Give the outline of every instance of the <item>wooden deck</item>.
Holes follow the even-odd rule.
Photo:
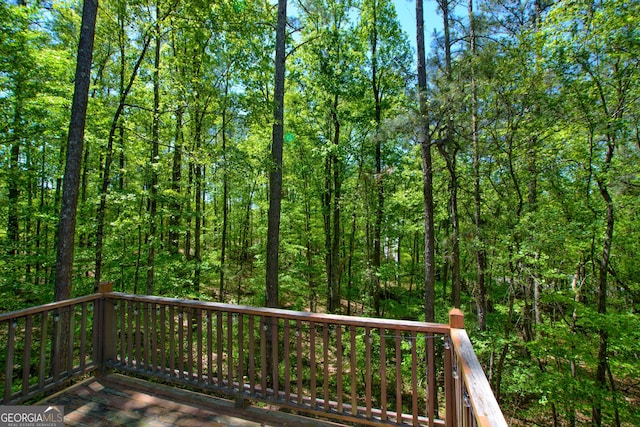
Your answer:
[[[207,395],[117,374],[111,374],[103,377],[91,377],[45,399],[37,404],[64,406],[65,418],[65,425],[83,427],[116,426],[163,427],[174,426],[195,427],[204,426],[221,427],[225,426],[242,427],[294,426],[299,427],[337,427],[342,425],[276,411],[277,408],[258,407],[236,408],[233,402]]]
[[[301,417],[291,418],[275,408],[344,423],[373,426],[468,427],[504,427],[508,426],[466,333],[462,311],[451,310],[449,324],[344,316],[117,293],[105,282],[96,294],[0,314],[0,335],[7,344],[0,351],[0,405],[19,405],[54,393],[72,381],[90,378],[45,402],[65,406],[69,425],[231,425],[298,426],[337,425]],[[246,410],[235,407],[234,399],[240,402],[261,402]],[[209,395],[224,396],[232,401],[214,400]]]

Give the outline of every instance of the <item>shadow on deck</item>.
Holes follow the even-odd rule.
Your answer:
[[[124,426],[167,427],[171,426],[186,427],[210,426],[215,427],[270,427],[285,426],[308,427],[337,427],[342,425],[276,411],[271,406],[239,408],[231,401],[140,379],[116,374],[111,374],[100,377],[92,377],[78,383],[39,402],[38,405],[51,405],[64,406],[65,416],[65,425],[80,427],[111,427]]]

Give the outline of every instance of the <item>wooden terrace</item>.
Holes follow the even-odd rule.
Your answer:
[[[223,426],[286,425],[507,426],[465,331],[461,311],[451,310],[449,324],[443,324],[322,314],[117,293],[106,283],[93,295],[0,314],[0,335],[7,345],[0,354],[4,386],[0,406],[40,402],[65,406],[65,423],[84,426],[91,417],[99,417],[108,425],[157,425],[219,425]]]

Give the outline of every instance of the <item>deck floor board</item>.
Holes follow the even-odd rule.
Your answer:
[[[65,418],[65,425],[74,427],[121,426],[152,427],[167,427],[171,426],[188,427],[210,426],[215,427],[331,427],[341,426],[338,424],[285,413],[258,407],[236,408],[233,402],[207,395],[117,374],[111,374],[106,376],[89,378],[41,401],[39,404],[59,405],[64,406]]]

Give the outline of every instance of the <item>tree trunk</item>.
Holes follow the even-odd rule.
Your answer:
[[[13,65],[17,71],[14,81],[13,88],[15,102],[10,134],[13,140],[11,144],[9,160],[9,169],[7,179],[8,188],[7,207],[7,233],[6,233],[8,245],[7,254],[12,256],[17,255],[19,243],[19,219],[18,204],[20,193],[20,169],[19,165],[20,149],[24,132],[23,119],[23,104],[25,76],[23,72],[25,64],[25,58],[18,56]],[[20,55],[26,52],[26,44],[23,38],[21,41],[21,52],[17,53]],[[26,1],[20,0],[17,5],[21,8],[26,7]]]
[[[354,205],[354,209],[352,215],[351,232],[349,240],[348,268],[347,275],[347,292],[348,296],[347,303],[347,311],[346,315],[349,316],[351,315],[352,290],[353,282],[352,270],[353,260],[355,249],[355,239],[357,228],[357,218],[356,209]]]
[[[54,297],[56,301],[64,300],[71,297],[76,218],[79,193],[80,176],[89,89],[91,77],[91,69],[98,1],[94,0],[84,0],[83,10],[74,87],[74,91],[68,137],[62,201],[58,231],[55,286]]]
[[[194,181],[195,185],[193,197],[195,205],[193,246],[194,244],[194,254],[193,258],[195,262],[193,284],[193,291],[197,293],[200,292],[201,278],[202,250],[201,243],[204,205],[202,196],[203,190],[203,171],[204,167],[198,159],[193,162],[194,174]],[[197,104],[195,116],[195,128],[194,132],[195,152],[199,153],[202,147],[202,128],[205,114],[204,110],[200,111],[200,104],[196,101]]]
[[[42,154],[40,175],[39,196],[38,210],[39,214],[36,223],[36,255],[46,258],[50,247],[48,240],[48,227],[45,222],[43,232],[43,219],[46,209],[46,203],[45,198],[46,188],[45,171],[47,156],[46,144],[43,144],[42,149]],[[43,266],[43,262],[36,262],[36,268],[34,285],[38,286],[46,281],[46,277],[42,270]]]
[[[331,156],[333,179],[333,214],[332,241],[331,254],[332,254],[329,304],[327,310],[331,313],[338,313],[340,309],[341,294],[340,287],[340,252],[341,230],[341,180],[340,159],[336,150],[333,150]],[[337,147],[340,141],[340,137],[341,127],[337,112],[339,105],[339,96],[335,94],[332,115],[332,119],[334,126],[333,144]]]
[[[227,120],[228,113],[227,109],[229,78],[229,72],[225,80],[225,89],[222,114],[222,133],[223,181],[222,185],[223,187],[222,204],[223,216],[222,220],[221,241],[220,267],[219,278],[219,300],[224,303],[225,283],[226,253],[227,247],[228,213],[229,209],[228,194],[229,183],[228,182],[227,134]]]
[[[149,193],[147,207],[149,218],[149,231],[147,243],[147,262],[146,295],[153,295],[154,291],[155,255],[155,248],[157,237],[157,205],[158,177],[157,166],[159,158],[159,137],[160,103],[160,77],[159,73],[160,67],[161,37],[161,30],[159,20],[160,12],[158,3],[156,3],[155,44],[155,51],[153,81],[153,109],[152,132],[149,187]]]
[[[186,216],[185,233],[185,258],[188,263],[192,258],[192,212],[192,195],[194,184],[193,180],[194,170],[195,166],[192,159],[190,159],[188,167],[188,180],[187,191],[186,210],[189,214]]]
[[[608,273],[611,249],[613,238],[615,221],[614,212],[614,204],[608,189],[608,186],[604,178],[597,178],[597,183],[602,198],[606,205],[606,222],[602,253],[601,257],[598,280],[598,313],[604,318],[607,312],[607,299]],[[607,387],[608,345],[608,332],[606,327],[602,326],[599,331],[598,362],[596,376],[596,384],[604,391]],[[602,407],[601,398],[596,398],[593,408],[593,421],[596,426],[602,426]],[[608,170],[612,160],[615,146],[615,138],[609,134],[608,139],[608,149],[605,160],[605,170]]]
[[[276,32],[276,43],[274,85],[274,119],[272,131],[272,138],[271,157],[272,163],[269,175],[269,200],[266,265],[266,307],[279,307],[279,286],[278,282],[279,264],[279,242],[282,187],[282,158],[284,134],[284,109],[286,29],[287,15],[287,0],[278,0],[278,10]]]
[[[423,0],[416,0],[417,46],[417,57],[419,109],[418,140],[421,146],[423,177],[424,229],[425,250],[424,265],[424,310],[426,322],[435,322],[435,263],[434,256],[435,242],[433,194],[433,178],[431,149],[430,116],[427,100],[426,60],[424,35]],[[427,412],[435,414],[438,408],[437,397],[437,384],[430,381],[427,385]],[[428,366],[427,378],[436,378],[435,365],[431,362]],[[435,351],[433,339],[427,339],[426,348],[428,355]]]
[[[424,34],[423,0],[416,0],[417,46],[418,70],[418,82],[420,117],[418,138],[421,146],[423,174],[423,186],[425,245],[424,273],[425,295],[425,322],[435,322],[435,272],[434,249],[435,242],[433,212],[433,195],[432,168],[430,124],[430,113],[428,109],[427,98],[426,62]]]
[[[474,219],[476,246],[476,268],[477,272],[476,295],[476,309],[478,325],[479,330],[483,331],[486,330],[486,293],[487,293],[485,280],[486,260],[486,254],[483,227],[482,212],[481,208],[482,204],[482,198],[480,182],[480,158],[481,154],[479,136],[478,97],[478,90],[476,78],[476,64],[477,54],[476,43],[475,22],[473,8],[473,0],[468,0],[468,8],[470,35],[470,48],[472,56],[471,63],[472,120],[473,169],[473,175],[474,185],[473,189],[474,199]]]
[[[370,35],[371,67],[371,78],[372,90],[374,98],[374,110],[375,132],[374,136],[375,152],[376,199],[374,228],[373,233],[373,250],[372,269],[374,288],[374,308],[376,316],[380,316],[380,297],[381,291],[379,270],[381,266],[381,258],[382,254],[381,241],[381,234],[384,203],[384,192],[382,166],[382,159],[380,131],[382,110],[380,95],[377,56],[378,29],[377,14],[377,3],[375,0],[372,7],[373,17],[372,34]]]
[[[276,45],[274,75],[273,125],[272,130],[271,161],[269,176],[269,202],[267,240],[265,306],[279,308],[279,256],[280,224],[282,193],[282,179],[284,128],[284,111],[286,30],[287,16],[287,0],[278,0],[276,32]],[[274,353],[277,358],[277,342],[274,342],[272,333],[267,333],[266,351],[267,355],[267,380],[270,387],[278,382],[278,370],[274,363]]]
[[[20,195],[19,184],[20,169],[18,165],[19,161],[21,136],[22,132],[22,89],[21,76],[18,76],[15,86],[16,96],[13,124],[14,140],[11,146],[9,162],[8,185],[8,210],[7,231],[8,249],[7,254],[14,255],[18,254],[19,238],[18,200]]]
[[[175,192],[174,196],[176,199],[181,192],[182,162],[183,132],[182,128],[183,124],[184,109],[180,105],[176,111],[176,130],[173,155],[171,188]],[[168,241],[169,251],[172,255],[177,255],[179,251],[180,233],[181,203],[177,200],[173,200],[170,205],[170,211]]]
[[[438,145],[438,149],[445,160],[450,178],[449,193],[449,210],[451,229],[451,244],[450,248],[451,270],[451,303],[455,308],[460,306],[461,283],[460,266],[459,231],[459,221],[457,195],[458,188],[457,175],[457,154],[460,148],[454,138],[454,128],[452,100],[449,91],[453,83],[450,26],[449,10],[450,4],[448,0],[437,0],[442,12],[443,21],[445,58],[445,75],[447,83],[445,118],[444,138]]]

